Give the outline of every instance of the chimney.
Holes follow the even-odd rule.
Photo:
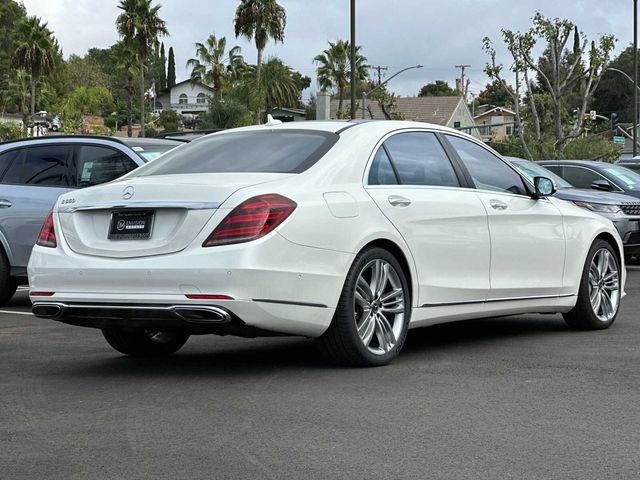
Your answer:
[[[330,107],[331,95],[327,92],[318,92],[316,98],[316,120],[330,120]]]

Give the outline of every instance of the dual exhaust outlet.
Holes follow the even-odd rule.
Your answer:
[[[35,302],[32,308],[33,314],[38,317],[57,320],[61,320],[68,316],[84,316],[97,319],[129,318],[133,319],[162,320],[181,320],[185,322],[198,324],[221,323],[227,323],[231,321],[231,316],[227,311],[219,307],[203,305],[144,306],[139,305],[69,304],[54,302]]]

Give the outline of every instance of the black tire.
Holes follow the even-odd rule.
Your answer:
[[[124,354],[134,357],[157,357],[168,356],[179,350],[186,342],[190,335],[182,332],[154,332],[142,330],[131,331],[118,329],[103,329],[102,332],[104,337],[112,348]]]
[[[614,313],[609,319],[605,320],[598,317],[592,306],[590,296],[590,269],[595,255],[603,249],[609,252],[618,272],[617,279],[618,292],[621,292],[620,285],[620,263],[615,251],[609,243],[603,240],[596,240],[592,245],[586,258],[581,279],[576,306],[570,311],[563,314],[564,319],[568,326],[577,330],[599,330],[609,328],[614,322],[619,311],[620,299],[617,300]]]
[[[405,342],[411,313],[411,296],[405,273],[396,258],[386,250],[376,247],[372,247],[361,252],[354,261],[347,275],[335,314],[329,327],[322,336],[318,338],[316,342],[320,351],[327,360],[338,365],[365,367],[380,366],[390,363],[400,352]],[[376,260],[382,260],[392,267],[396,274],[396,278],[401,284],[404,296],[403,304],[404,310],[402,319],[396,318],[393,322],[394,330],[397,321],[400,332],[395,337],[396,341],[393,347],[383,353],[373,353],[363,342],[358,333],[356,295],[356,283],[366,267]],[[371,339],[378,336],[377,328]],[[383,309],[379,304],[378,308]],[[375,342],[380,340],[370,340]]]
[[[0,306],[6,305],[14,295],[18,285],[15,279],[11,278],[10,273],[11,267],[4,251],[0,248]]]

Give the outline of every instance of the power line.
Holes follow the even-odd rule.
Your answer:
[[[388,69],[388,67],[384,66],[370,66],[371,69],[377,71],[378,80],[378,84],[381,84],[382,82],[382,71],[387,71]]]

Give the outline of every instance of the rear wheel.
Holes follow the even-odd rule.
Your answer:
[[[10,264],[4,252],[0,247],[0,306],[6,305],[13,296],[17,288],[17,283],[10,275]]]
[[[152,357],[167,356],[172,354],[179,350],[186,342],[190,335],[186,333],[178,332],[161,332],[148,330],[130,331],[118,329],[102,329],[103,335],[111,347],[124,354],[135,357]]]
[[[579,290],[576,306],[569,312],[563,315],[566,322],[570,327],[581,330],[595,330],[608,328],[615,320],[620,305],[621,287],[620,265],[617,257],[610,244],[602,240],[597,240],[592,246],[586,259]]]
[[[329,361],[343,365],[358,366],[378,366],[388,364],[400,353],[406,337],[411,310],[410,292],[403,270],[394,256],[384,249],[374,247],[364,251],[357,256],[347,276],[335,315],[330,326],[317,342],[322,353]]]

